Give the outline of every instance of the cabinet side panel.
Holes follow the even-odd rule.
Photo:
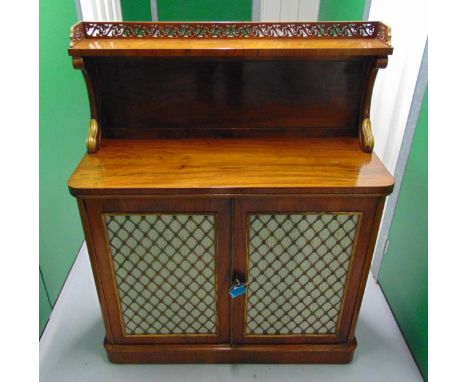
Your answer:
[[[359,279],[359,286],[354,288],[357,290],[356,302],[355,301],[347,339],[353,339],[360,309],[371,264],[381,220],[383,210],[385,203],[385,197],[382,197],[375,200],[376,205],[371,228],[369,230],[364,236],[367,240],[367,248],[365,256],[363,260],[362,272]]]
[[[109,343],[115,343],[115,338],[114,333],[112,330],[111,316],[109,313],[107,300],[104,292],[102,278],[98,264],[97,255],[93,238],[92,231],[87,209],[88,208],[86,200],[81,199],[77,199],[80,214],[84,232],[87,247],[97,292],[106,333],[106,338]]]

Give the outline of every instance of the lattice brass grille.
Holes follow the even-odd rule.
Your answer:
[[[322,213],[324,214],[250,215],[248,255],[248,286],[246,312],[246,335],[274,335],[335,334],[350,261],[353,249],[360,214],[344,214]]]
[[[215,245],[215,215],[186,215],[182,214],[172,215],[112,215],[106,214],[105,218],[121,306],[125,332],[131,335],[154,334],[216,334]]]

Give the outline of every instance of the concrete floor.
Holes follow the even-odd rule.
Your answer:
[[[371,277],[368,281],[360,316],[356,331],[358,345],[353,362],[346,365],[114,365],[107,360],[102,344],[104,333],[98,302],[86,249],[84,245],[73,267],[40,341],[40,382],[103,381],[117,382],[122,381],[205,381],[254,381],[259,382],[292,381],[296,382],[307,381],[399,381],[423,381],[408,349],[379,287]]]

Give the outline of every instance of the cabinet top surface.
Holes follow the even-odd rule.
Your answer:
[[[324,193],[389,194],[393,187],[393,178],[376,155],[362,152],[356,138],[306,138],[216,139],[155,140],[103,140],[98,153],[85,156],[69,180],[70,191],[76,196],[97,195],[180,194],[219,194]]]
[[[256,55],[260,56],[271,55],[377,55],[384,56],[392,53],[390,28],[381,22],[321,22],[317,23],[291,22],[257,23],[252,22],[238,23],[227,22],[219,23],[138,23],[124,22],[116,23],[94,22],[82,22],[73,26],[71,30],[69,55],[74,56],[130,55],[179,56],[202,55],[231,56]]]

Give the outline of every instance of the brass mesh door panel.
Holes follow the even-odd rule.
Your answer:
[[[105,214],[105,220],[116,281],[121,306],[125,335],[172,334],[217,334],[216,315],[215,244],[215,215],[194,215],[180,214]]]
[[[153,201],[133,200],[126,201],[110,200],[96,203],[100,205],[100,211],[92,213],[91,219],[101,220],[96,237],[99,241],[102,233],[102,243],[97,243],[99,247],[106,251],[106,261],[99,260],[99,269],[103,279],[111,279],[104,287],[111,321],[119,321],[113,324],[114,335],[120,342],[135,343],[203,343],[227,342],[229,338],[229,302],[226,298],[229,267],[229,201],[178,201],[162,199]]]
[[[371,223],[372,211],[362,201],[353,206],[349,202],[324,198],[301,198],[294,200],[284,201],[280,200],[242,201],[236,205],[236,250],[234,268],[247,283],[246,294],[234,302],[240,312],[235,314],[235,341],[245,343],[257,343],[280,342],[285,343],[338,342],[345,338],[350,322],[353,295],[347,292],[350,283],[355,283],[362,270],[362,255],[365,255],[366,243],[359,243],[359,234],[363,223],[367,226]]]
[[[356,213],[343,214],[329,213],[310,213],[306,214],[254,214],[249,216],[248,259],[248,287],[245,330],[246,335],[278,335],[303,334],[308,335],[335,334],[351,257],[355,243],[356,231],[360,216]]]

